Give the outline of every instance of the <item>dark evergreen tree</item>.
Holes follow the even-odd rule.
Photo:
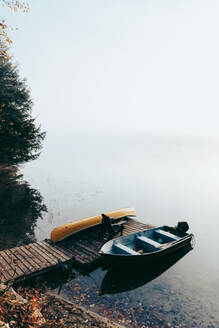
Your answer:
[[[0,59],[0,166],[8,166],[15,165],[35,159],[39,156],[43,140],[45,136],[45,132],[41,132],[41,127],[36,125],[35,120],[32,116],[32,101],[30,97],[30,93],[25,81],[19,77],[17,67],[9,62],[2,62]]]

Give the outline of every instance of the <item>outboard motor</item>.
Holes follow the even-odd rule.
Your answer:
[[[181,222],[178,222],[176,229],[180,231],[185,233],[189,230],[189,226],[187,222],[185,221]]]

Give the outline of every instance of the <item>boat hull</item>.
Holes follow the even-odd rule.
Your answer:
[[[138,265],[151,262],[152,261],[160,258],[178,250],[188,245],[191,245],[192,237],[193,239],[193,234],[188,234],[188,235],[178,241],[174,242],[173,244],[168,247],[164,248],[164,249],[149,253],[147,253],[140,255],[128,255],[112,254],[108,254],[101,251],[100,252],[105,267],[118,267],[134,265]]]

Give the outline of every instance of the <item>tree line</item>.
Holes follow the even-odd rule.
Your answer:
[[[9,54],[9,49],[12,42],[11,38],[9,36],[9,32],[11,28],[3,17],[0,16],[0,168],[15,165],[32,160],[36,159],[39,155],[43,140],[45,137],[45,132],[42,132],[40,126],[37,126],[31,112],[33,104],[32,100],[30,96],[30,92],[25,80],[20,78],[19,76],[17,67],[12,63]],[[0,5],[5,6],[14,11],[19,11],[28,12],[29,8],[28,4],[24,1],[16,0],[0,0]]]
[[[42,201],[42,197],[39,192],[23,180],[23,175],[19,173],[19,164],[26,163],[39,157],[42,146],[42,142],[45,138],[45,134],[37,124],[32,114],[33,102],[30,95],[30,90],[25,79],[21,78],[17,67],[12,61],[9,52],[12,41],[9,36],[10,28],[4,19],[0,15],[0,249],[14,246],[18,244],[22,244],[34,239],[34,231],[38,218],[43,216],[43,212],[48,211]],[[21,10],[26,12],[28,7],[24,2],[13,0],[0,0],[0,5],[2,4],[15,11]]]
[[[30,92],[25,80],[20,78],[17,67],[9,61],[0,61],[0,249],[2,249],[20,244],[27,243],[34,238],[34,229],[37,223],[37,219],[43,215],[43,212],[48,211],[42,201],[42,197],[39,192],[23,180],[23,176],[19,172],[18,165],[35,159],[40,155],[40,151],[42,147],[42,142],[45,137],[45,132],[41,132],[41,127],[36,125],[35,120],[32,116],[32,107],[33,103],[30,96]]]

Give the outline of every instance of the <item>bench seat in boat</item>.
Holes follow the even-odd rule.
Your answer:
[[[158,229],[160,230],[156,230],[155,232],[157,236],[158,237],[159,237],[165,240],[165,242],[169,242],[178,240],[179,239],[181,238],[169,232],[162,230]]]
[[[151,239],[144,236],[140,236],[142,235],[136,237],[136,238],[139,243],[142,247],[146,247],[147,249],[152,251],[155,250],[159,249],[162,245],[159,243]]]
[[[116,251],[120,254],[138,255],[140,254],[129,247],[126,246],[120,243],[115,243],[113,246]]]

